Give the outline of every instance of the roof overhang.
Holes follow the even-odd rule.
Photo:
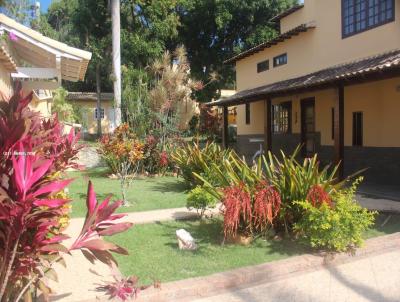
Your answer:
[[[344,85],[349,85],[395,77],[400,76],[400,49],[361,59],[347,63],[320,70],[306,75],[291,79],[277,82],[259,87],[241,91],[232,96],[220,101],[207,103],[208,106],[230,106],[253,102],[275,97],[283,96],[306,91],[335,87],[339,84]]]
[[[277,15],[270,19],[271,22],[275,22],[279,21],[283,18],[303,8],[304,6],[304,4],[300,4],[293,6],[290,8]]]
[[[287,40],[304,32],[307,32],[308,30],[316,27],[316,22],[308,22],[310,23],[305,23],[298,26],[278,36],[273,39],[260,44],[237,55],[225,61],[224,60],[224,64],[230,64],[245,58],[263,50],[269,48]]]
[[[59,72],[58,77],[68,81],[76,81],[83,80],[87,69],[88,64],[91,58],[91,53],[80,49],[74,48],[60,42],[44,36],[38,32],[31,29],[13,20],[0,13],[0,32],[7,33],[13,37],[8,40],[15,53],[16,60],[22,60],[35,67],[48,68],[56,68]]]
[[[68,101],[97,101],[97,93],[95,92],[68,92],[68,94],[66,98]],[[112,93],[104,92],[100,94],[100,96],[102,101],[110,101],[114,99],[114,94]]]

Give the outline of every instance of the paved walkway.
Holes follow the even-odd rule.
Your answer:
[[[269,282],[203,299],[192,300],[196,302],[276,302],[346,302],[400,302],[400,251],[394,251],[379,255],[362,259],[349,263],[318,270],[317,271],[297,275],[286,279],[273,282]]]

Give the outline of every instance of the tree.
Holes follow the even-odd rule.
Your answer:
[[[191,64],[191,72],[194,77],[201,80],[208,78],[211,72],[215,72],[219,75],[219,79],[196,95],[199,101],[210,101],[217,89],[226,88],[235,88],[234,69],[232,65],[224,65],[223,61],[242,51],[261,43],[275,36],[277,32],[275,24],[268,22],[271,18],[283,10],[295,4],[297,0],[223,0],[219,1],[207,0],[182,0],[178,8],[181,25],[179,29],[179,43],[186,45],[188,52],[188,58]]]

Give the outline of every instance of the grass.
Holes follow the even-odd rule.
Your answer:
[[[183,207],[186,205],[186,190],[185,185],[182,179],[174,177],[165,176],[163,177],[136,179],[133,181],[131,186],[127,191],[127,196],[131,206],[121,207],[118,212],[127,212],[146,211],[160,209]],[[113,200],[121,199],[119,180],[107,178],[107,170],[104,168],[97,168],[81,172],[69,172],[67,177],[76,178],[69,186],[69,193],[72,200],[72,217],[84,217],[86,213],[86,203],[87,186],[89,178],[93,182],[94,188],[96,192],[98,200],[103,200],[109,193],[113,194]]]
[[[296,242],[289,240],[275,241],[271,240],[267,241],[260,238],[254,241],[250,246],[228,245],[222,246],[221,221],[217,219],[201,221],[179,221],[142,225],[137,225],[127,232],[113,237],[110,240],[129,249],[130,256],[117,256],[121,271],[126,275],[137,275],[143,283],[150,283],[155,280],[165,282],[206,275],[246,266],[255,265],[305,253],[309,250],[304,246]],[[365,233],[365,239],[400,231],[400,216],[392,216],[386,224],[382,226],[388,215],[383,214],[377,217],[375,227]],[[178,249],[175,231],[183,227],[192,234],[199,246],[198,250],[194,252],[188,251],[182,251]]]

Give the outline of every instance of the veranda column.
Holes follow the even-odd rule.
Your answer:
[[[121,63],[120,40],[120,0],[111,0],[112,27],[112,54],[113,58],[114,90],[115,112],[115,126],[118,127],[121,123],[122,118],[121,107]]]
[[[269,97],[265,100],[264,105],[264,152],[267,154],[268,151],[272,151],[272,101],[270,97]]]
[[[334,160],[335,164],[341,164],[338,171],[338,175],[339,179],[343,179],[344,175],[344,87],[341,83],[338,87],[338,96],[335,101],[334,116]]]
[[[222,123],[222,145],[224,149],[228,148],[228,108],[227,106],[223,106]]]

